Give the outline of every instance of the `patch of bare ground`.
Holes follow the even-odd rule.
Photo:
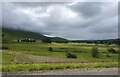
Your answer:
[[[14,63],[31,63],[31,59],[30,61],[29,57],[26,56],[28,55],[20,52],[7,51],[8,55],[14,59]]]
[[[46,62],[50,63],[63,62],[88,62],[86,61],[82,61],[79,59],[66,58],[56,57],[42,56],[28,55],[27,55],[33,62],[34,63],[42,63]]]
[[[34,75],[32,76],[37,75],[118,75],[118,68],[83,68],[79,69],[66,69],[52,70],[48,70],[34,71],[28,71],[14,72],[4,72],[1,74],[5,75],[9,75],[7,76],[12,75]]]
[[[85,61],[79,59],[69,58],[55,57],[46,56],[42,56],[32,55],[20,52],[17,52],[9,51],[8,54],[15,59],[16,63],[60,63],[58,62],[62,63],[65,62],[63,63],[73,62],[77,63],[80,62],[85,63],[89,61],[85,60],[87,61],[83,60]]]

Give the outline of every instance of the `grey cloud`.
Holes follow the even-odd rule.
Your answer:
[[[65,2],[17,2],[13,3],[14,5],[19,6],[25,8],[31,8],[29,7],[33,8],[36,8],[42,6],[43,7],[47,7],[51,5],[62,5],[67,3]]]
[[[113,18],[112,18],[108,20],[105,20],[96,24],[92,27],[89,27],[88,30],[93,33],[103,34],[106,33],[117,33],[118,32],[118,28],[117,17]],[[107,22],[109,23],[106,23]]]
[[[113,7],[112,3],[106,6],[105,3],[92,3],[90,2],[86,3],[80,2],[71,6],[67,5],[70,3],[40,3],[33,3],[29,2],[27,3],[7,3],[3,4],[3,17],[2,15],[3,25],[4,27],[8,27],[26,30],[36,32],[45,34],[53,36],[58,36],[70,39],[99,39],[110,38],[114,38],[118,37],[114,34],[117,34],[117,25],[116,15],[117,17],[116,10],[117,12],[115,4]],[[77,14],[82,14],[82,16]],[[23,12],[26,11],[26,13]],[[51,8],[52,6],[52,10]],[[20,7],[20,11],[19,9]],[[75,17],[74,15],[75,13]],[[113,10],[115,11],[112,11]],[[110,12],[112,13],[109,13]],[[74,17],[71,17],[72,16]]]
[[[100,2],[96,3],[98,2],[82,2],[78,3],[69,7],[73,8],[71,9],[79,13],[80,14],[81,14],[85,17],[91,17],[95,16],[99,14],[101,10],[101,6],[100,8],[101,3]]]
[[[1,4],[3,3],[0,3],[0,27],[2,27],[2,5]]]
[[[14,10],[16,9],[15,6],[9,3],[7,3],[7,5],[3,7],[3,11],[1,12],[3,12],[2,17],[2,23],[3,27],[8,27],[17,29],[21,29],[29,31],[39,32],[39,34],[42,30],[42,29],[38,27],[33,27],[38,25],[35,25],[36,22],[32,21],[31,18],[31,17],[28,16],[28,15],[20,13],[16,13]]]

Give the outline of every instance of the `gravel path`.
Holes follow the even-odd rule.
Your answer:
[[[8,72],[4,72],[3,74],[12,75],[118,75],[118,68],[83,68],[79,69],[67,69],[53,70],[44,70],[40,71],[28,72],[11,72],[13,73]]]

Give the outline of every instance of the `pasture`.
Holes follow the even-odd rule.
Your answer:
[[[79,43],[47,43],[49,44],[43,43],[5,43],[3,44],[4,50],[3,48],[2,55],[3,71],[15,71],[24,70],[24,69],[29,71],[41,69],[45,70],[46,69],[59,69],[59,67],[64,68],[68,68],[68,66],[72,68],[80,68],[84,67],[88,68],[95,67],[117,67],[118,65],[118,54],[116,53],[110,53],[106,50],[109,48],[112,48],[116,50],[118,53],[118,47],[115,45],[108,45],[100,44],[96,46],[95,44]],[[91,51],[92,47],[96,47],[94,46],[98,47],[99,55],[99,56],[100,57],[96,58],[91,55]],[[67,58],[65,54],[69,52],[69,53],[73,53],[77,55],[77,58]],[[53,48],[52,49],[52,51],[49,50],[49,47]],[[17,68],[20,66],[22,68]],[[29,67],[28,69],[26,68]],[[61,65],[62,63],[62,67]],[[38,67],[40,68],[37,68]]]

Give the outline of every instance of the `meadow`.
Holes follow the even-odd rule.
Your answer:
[[[111,44],[112,45],[99,44],[97,45],[99,53],[99,57],[97,58],[93,57],[91,54],[91,49],[96,46],[95,44],[79,43],[44,43],[3,43],[3,46],[4,48],[2,52],[2,64],[3,62],[2,70],[5,71],[22,71],[27,70],[25,71],[43,70],[49,70],[58,69],[75,68],[92,68],[113,67],[117,67],[118,65],[118,53],[109,53],[107,50],[108,48],[112,48],[116,50],[118,52],[118,46]],[[77,55],[77,58],[67,58],[66,55],[68,52],[73,53]],[[52,51],[49,50],[49,47],[53,48],[52,49]]]

